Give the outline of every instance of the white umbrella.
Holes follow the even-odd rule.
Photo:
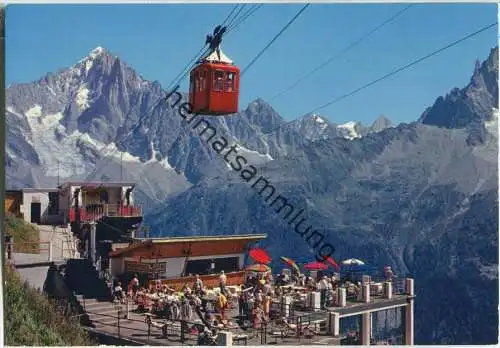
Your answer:
[[[342,262],[343,265],[364,265],[365,263],[359,259],[351,258],[343,261]]]

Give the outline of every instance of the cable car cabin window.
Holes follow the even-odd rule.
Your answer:
[[[205,71],[207,70],[203,71],[202,84],[202,91],[205,91],[207,88],[207,71]]]
[[[197,87],[198,92],[201,92],[202,90],[202,77],[201,73],[198,73],[197,80],[197,85],[198,89]]]
[[[217,91],[223,91],[224,81],[224,72],[220,70],[216,70],[214,76],[214,90]]]
[[[192,95],[195,91],[195,85],[196,81],[195,78],[192,78],[192,79],[190,83],[190,92]]]
[[[193,92],[198,92],[199,88],[199,73],[197,72],[194,73],[193,84]]]
[[[204,81],[203,72],[200,71],[199,76],[199,90],[200,92],[204,91]]]
[[[227,74],[227,78],[225,82],[225,91],[228,92],[233,92],[235,88],[235,73],[233,72],[228,72]]]

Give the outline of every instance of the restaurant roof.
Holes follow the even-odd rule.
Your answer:
[[[249,241],[258,241],[266,238],[268,234],[243,234],[245,235],[240,235],[198,236],[172,237],[148,238],[150,239],[140,238],[136,238],[136,241],[127,247],[115,250],[108,255],[112,257],[121,255],[130,251],[135,250],[140,248],[157,244],[174,244],[187,243],[191,244],[194,243],[219,242],[227,242],[236,241],[240,242]]]
[[[62,187],[75,186],[83,186],[88,188],[91,187],[118,187],[135,186],[137,182],[123,181],[112,181],[114,182],[108,181],[74,181],[67,181],[69,182],[65,182],[60,186]]]
[[[163,237],[144,239],[146,238],[136,238],[139,240],[144,241],[149,240],[154,243],[168,243],[191,242],[216,241],[237,240],[261,240],[267,238],[267,234],[242,234],[240,235],[224,235],[194,236],[172,237]]]

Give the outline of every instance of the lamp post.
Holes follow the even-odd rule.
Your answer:
[[[155,275],[155,279],[159,279],[158,262],[158,252],[155,252],[154,257],[155,255],[155,271],[154,269]]]

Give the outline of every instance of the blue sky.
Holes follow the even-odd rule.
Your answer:
[[[166,87],[202,46],[206,35],[228,15],[233,6],[228,4],[165,4],[161,5],[8,5],[6,19],[6,34],[7,84],[34,81],[48,72],[73,65],[97,46],[102,46],[119,56],[147,79],[156,80]],[[296,88],[270,103],[286,120],[292,120],[329,101],[497,20],[497,4],[434,4],[416,4],[393,22],[303,82]],[[258,97],[268,101],[313,68],[341,50],[406,6],[406,4],[312,4],[244,75],[241,82],[240,108],[245,108],[249,102]],[[382,113],[396,122],[409,122],[414,120],[441,95],[445,94],[453,87],[464,87],[469,81],[476,59],[485,60],[493,46],[498,45],[498,28],[493,28],[483,33],[384,81],[324,109],[318,112],[336,123],[354,120],[369,124]],[[281,4],[265,4],[226,38],[222,46],[224,51],[240,68],[244,68],[250,61],[298,11],[303,5]]]

